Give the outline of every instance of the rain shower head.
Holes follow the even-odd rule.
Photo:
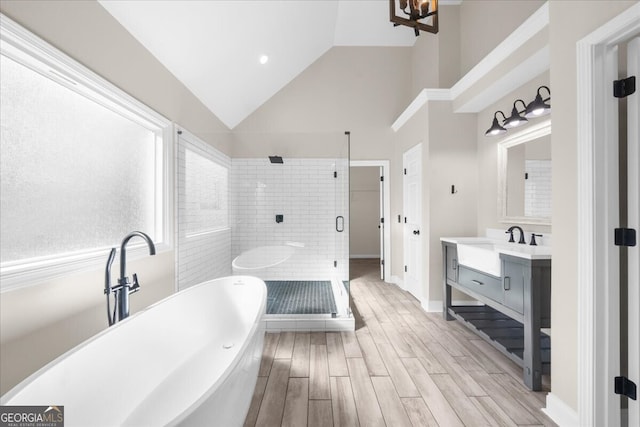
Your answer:
[[[280,156],[269,156],[269,159],[272,164],[283,164],[283,158]]]

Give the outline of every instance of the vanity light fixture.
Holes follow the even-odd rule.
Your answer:
[[[497,116],[498,113],[502,114],[504,121],[506,121],[507,120],[503,112],[499,110],[494,113],[494,116],[492,126],[485,132],[485,136],[494,136],[506,133],[507,129],[500,125],[496,116]]]
[[[522,99],[518,99],[514,102],[512,110],[511,116],[505,120],[503,124],[507,128],[513,128],[524,125],[528,122],[527,118],[520,115],[520,113],[517,109],[516,105],[519,101],[524,106],[526,111],[526,105]]]
[[[527,105],[525,112],[525,118],[533,118],[543,116],[549,114],[551,110],[551,106],[546,102],[550,100],[550,91],[548,87],[543,85],[537,89],[537,94],[535,98],[531,103]],[[541,97],[540,90],[544,88],[548,92],[549,96],[545,100]]]
[[[438,33],[438,0],[389,0],[390,8],[390,21],[396,26],[402,25],[414,28],[415,36],[419,36],[420,30],[432,33]]]
[[[549,87],[542,85],[537,90],[537,94],[534,100],[527,105],[523,100],[519,99],[514,101],[511,116],[507,119],[502,111],[495,111],[492,126],[485,132],[485,136],[493,136],[503,134],[507,131],[507,128],[514,128],[526,124],[528,119],[535,118],[547,115],[551,113],[551,105],[547,102],[551,99]],[[498,113],[502,114],[504,127],[499,124],[496,116]],[[544,88],[548,92],[549,96],[543,100],[540,90]],[[525,109],[519,112],[516,106],[519,101]]]

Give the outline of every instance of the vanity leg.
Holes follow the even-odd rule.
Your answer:
[[[443,258],[442,267],[443,299],[443,318],[448,321],[456,319],[448,311],[451,306],[451,292],[452,294],[451,286],[446,282],[457,282],[457,246],[447,242],[442,242],[442,254]]]
[[[540,391],[542,388],[542,362],[540,342],[541,336],[540,328],[541,328],[540,290],[537,286],[532,286],[532,278],[530,273],[525,275],[524,286],[524,342],[523,365],[523,377],[525,385],[533,391]]]
[[[453,320],[456,319],[451,315],[450,315],[448,311],[449,307],[451,307],[451,286],[445,283],[444,286],[444,290],[443,295],[444,293],[443,306],[443,316],[446,321]]]

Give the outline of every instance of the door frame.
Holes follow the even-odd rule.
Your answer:
[[[383,193],[381,196],[384,208],[384,213],[385,223],[383,237],[384,241],[380,242],[384,250],[384,271],[385,281],[389,282],[391,275],[391,230],[390,187],[390,164],[389,160],[350,160],[350,167],[382,167],[383,175],[384,179],[383,184]]]
[[[636,4],[577,42],[577,91],[578,195],[577,253],[578,257],[578,361],[577,368],[578,425],[619,425],[620,408],[613,397],[613,369],[619,365],[619,351],[616,357],[608,350],[619,338],[619,326],[616,320],[618,312],[612,309],[619,288],[607,280],[611,273],[603,259],[611,259],[611,250],[609,243],[613,230],[609,229],[610,213],[600,207],[598,201],[607,200],[607,159],[617,147],[603,143],[609,135],[617,134],[617,116],[615,130],[609,125],[611,118],[611,85],[605,80],[611,72],[611,49],[640,31],[640,4]]]
[[[627,228],[640,229],[640,93],[636,92],[635,96],[627,101],[627,107]],[[627,271],[628,275],[627,312],[627,377],[637,383],[640,379],[640,246],[628,247],[628,264]],[[626,75],[640,76],[640,35],[627,43],[627,64]],[[623,409],[623,418],[629,425],[640,424],[640,402],[628,399],[628,406],[626,413]]]

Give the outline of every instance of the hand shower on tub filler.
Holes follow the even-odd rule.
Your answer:
[[[138,291],[140,287],[136,273],[132,275],[132,282],[126,274],[126,247],[129,241],[134,237],[138,236],[145,240],[148,246],[150,255],[155,255],[156,251],[155,246],[151,238],[145,233],[138,231],[133,231],[126,236],[122,241],[120,248],[120,275],[117,286],[111,286],[111,267],[116,255],[116,248],[111,249],[105,268],[105,286],[104,291],[107,301],[107,311],[109,326],[129,316],[129,295]],[[114,307],[112,313],[110,305],[110,294],[114,292]]]

